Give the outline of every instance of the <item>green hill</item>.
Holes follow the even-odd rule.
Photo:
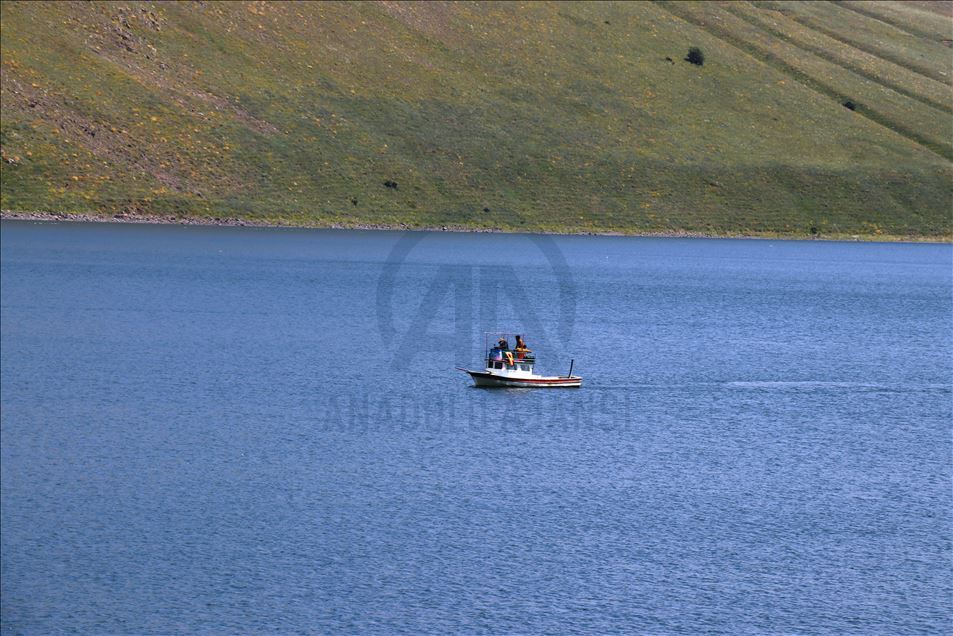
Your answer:
[[[261,222],[314,225],[386,224],[534,230],[939,237],[953,237],[953,10],[948,2],[526,3],[166,3],[6,2],[2,4],[2,205],[3,210],[241,218]],[[702,49],[704,65],[684,61],[690,46]]]

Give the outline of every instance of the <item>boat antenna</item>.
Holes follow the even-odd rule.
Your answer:
[[[571,359],[571,362],[568,376],[566,377],[571,377],[574,363],[574,359]]]

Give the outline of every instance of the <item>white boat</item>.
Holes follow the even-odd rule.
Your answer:
[[[573,360],[570,365],[569,374],[564,376],[543,376],[534,373],[535,357],[531,350],[523,348],[508,349],[498,345],[492,348],[488,346],[488,336],[502,336],[507,342],[510,334],[496,333],[486,333],[485,338],[485,368],[481,371],[462,368],[457,368],[469,374],[477,387],[570,388],[581,387],[582,377],[572,375]]]

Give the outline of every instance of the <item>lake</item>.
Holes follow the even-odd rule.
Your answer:
[[[953,506],[953,249],[950,245],[339,231],[3,221],[0,253],[2,457],[2,631],[6,633],[611,633],[937,633],[953,627],[951,521]],[[543,372],[581,374],[581,389],[477,389],[457,366],[479,367],[486,330],[523,333]]]

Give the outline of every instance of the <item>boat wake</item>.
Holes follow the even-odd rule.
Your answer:
[[[953,393],[953,386],[942,384],[898,384],[894,385],[856,382],[814,381],[729,381],[725,382],[670,383],[636,383],[620,385],[616,384],[609,385],[591,384],[589,390],[616,391],[669,390],[692,389],[707,387],[714,388],[748,390],[790,391],[834,391],[857,392],[894,392],[898,393],[927,392]]]
[[[819,381],[732,381],[721,384],[725,387],[742,389],[791,390],[832,390],[864,392],[896,392],[953,391],[953,387],[941,384],[885,384],[853,382]]]

